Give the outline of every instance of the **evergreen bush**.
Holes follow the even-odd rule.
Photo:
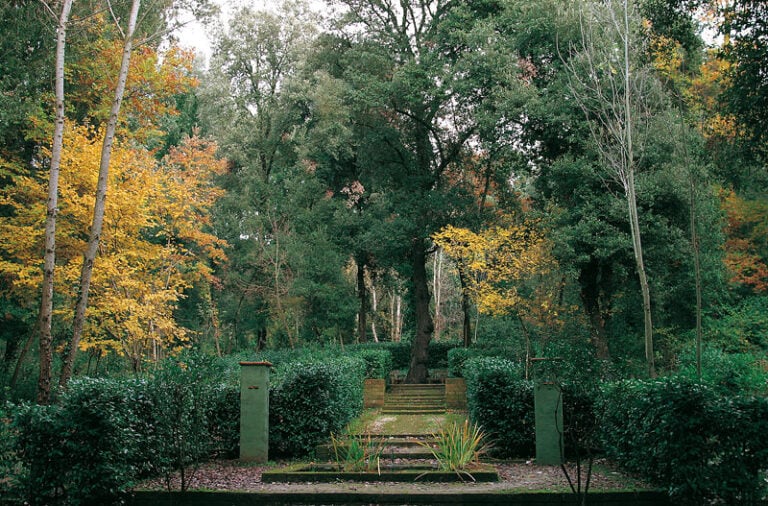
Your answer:
[[[355,354],[365,361],[366,367],[365,377],[375,379],[387,379],[393,368],[392,356],[390,351],[382,349],[362,349]]]
[[[714,501],[729,504],[756,504],[767,490],[763,474],[768,465],[768,402],[765,398],[724,395],[711,386],[680,377],[671,377],[652,381],[623,381],[609,385],[604,389],[602,434],[604,447],[607,455],[628,470],[667,488],[677,503],[702,504]]]
[[[358,357],[343,356],[338,358],[319,361],[301,361],[284,364],[271,379],[270,394],[270,454],[282,456],[296,456],[310,454],[318,444],[328,438],[330,433],[337,433],[362,411],[362,391],[367,363]]]
[[[61,396],[59,404],[50,406],[24,405],[16,411],[14,425],[17,431],[17,451],[23,466],[27,470],[25,488],[26,501],[32,504],[112,504],[129,487],[140,472],[141,452],[144,447],[144,436],[134,406],[137,391],[142,389],[141,382],[129,380],[81,379],[71,381],[68,390]]]
[[[451,348],[447,353],[448,371],[450,377],[464,377],[464,372],[463,370],[466,362],[471,358],[476,357],[481,355],[481,352],[473,348],[459,347]]]
[[[10,403],[5,405],[0,405],[0,505],[22,504],[24,496],[24,485],[27,481],[28,470],[22,463],[18,441],[19,431],[14,422],[18,408]]]
[[[492,357],[477,357],[469,359],[465,364],[464,373],[467,383],[467,392],[469,413],[472,421],[482,426],[492,443],[492,454],[503,457],[531,457],[535,448],[533,382],[523,379],[523,371],[520,365],[508,360]]]

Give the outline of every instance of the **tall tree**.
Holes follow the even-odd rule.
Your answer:
[[[114,98],[104,135],[101,157],[99,165],[99,175],[93,213],[93,219],[86,251],[84,255],[79,286],[79,293],[73,323],[72,338],[69,344],[69,351],[63,362],[59,384],[65,387],[71,375],[73,362],[77,353],[84,326],[94,263],[98,251],[103,225],[108,184],[111,154],[120,111],[127,81],[135,32],[142,0],[132,0],[130,13],[124,34],[123,53],[116,87],[114,91]]]
[[[638,213],[635,174],[642,147],[640,134],[650,113],[649,101],[659,100],[654,80],[648,69],[641,66],[638,58],[642,53],[642,41],[637,38],[640,20],[632,0],[612,0],[602,4],[586,3],[582,16],[582,40],[575,57],[569,63],[569,76],[572,82],[571,91],[586,115],[593,137],[603,161],[610,170],[611,176],[620,182],[626,200],[636,267],[642,294],[645,351],[648,373],[652,377],[656,375],[653,342],[653,328],[650,290],[645,264]]]
[[[491,2],[435,1],[393,1],[344,0],[336,2],[345,9],[331,46],[343,51],[326,71],[347,83],[349,90],[345,100],[353,112],[356,151],[346,164],[337,162],[330,170],[355,174],[365,190],[363,197],[376,205],[384,219],[377,227],[380,251],[387,253],[376,257],[393,259],[396,267],[410,282],[411,309],[415,317],[410,366],[406,381],[418,383],[427,379],[428,345],[433,336],[434,326],[430,310],[429,280],[426,265],[433,246],[429,236],[450,221],[461,221],[477,207],[472,177],[468,177],[473,144],[490,132],[504,131],[512,123],[520,119],[520,111],[514,107],[523,87],[516,77],[516,60],[503,50],[492,16],[499,6]]]
[[[51,331],[53,306],[56,232],[56,218],[58,207],[58,189],[61,157],[63,146],[65,115],[65,97],[64,93],[66,34],[73,0],[64,0],[61,5],[61,9],[57,29],[56,59],[55,68],[55,122],[49,172],[48,193],[45,229],[45,245],[42,293],[39,317],[40,362],[38,388],[38,402],[45,403],[49,401],[52,363],[52,335]]]

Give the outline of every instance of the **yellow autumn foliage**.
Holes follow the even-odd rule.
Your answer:
[[[548,278],[556,266],[551,250],[551,244],[539,230],[529,224],[512,223],[511,219],[509,224],[491,227],[479,233],[463,228],[448,226],[433,236],[434,243],[442,248],[447,255],[454,259],[468,280],[467,291],[481,313],[496,316],[514,314],[543,323],[550,323],[557,318],[557,313],[553,310],[556,287]]]
[[[117,141],[113,148],[108,196],[99,253],[95,261],[86,329],[81,343],[81,349],[96,348],[112,350],[138,360],[147,353],[174,349],[189,339],[188,332],[174,321],[173,312],[184,292],[199,278],[211,279],[210,262],[224,260],[223,241],[203,230],[210,221],[209,211],[222,192],[212,185],[212,177],[224,170],[224,162],[215,157],[216,145],[192,136],[159,161],[146,149]],[[61,165],[59,208],[57,223],[57,261],[55,289],[65,302],[55,308],[56,317],[67,322],[72,316],[84,250],[91,221],[103,132],[92,127],[67,127]],[[4,282],[0,289],[21,300],[36,301],[41,282],[44,238],[45,206],[47,191],[44,170],[32,175],[18,176],[0,192],[0,204],[11,210],[10,216],[0,217],[0,277]]]

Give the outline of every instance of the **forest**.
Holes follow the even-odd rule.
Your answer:
[[[268,350],[335,347],[377,342],[411,343],[406,381],[425,382],[431,342],[497,349],[522,364],[541,356],[565,356],[572,367],[597,363],[592,375],[615,378],[652,378],[683,370],[696,377],[747,370],[764,391],[768,337],[768,80],[768,8],[760,0],[430,0],[329,0],[324,8],[294,0],[263,10],[242,6],[223,18],[218,5],[207,0],[5,0],[0,7],[0,376],[0,400],[51,402],[74,376],[146,376],[163,360],[188,350],[219,357]],[[194,17],[212,34],[210,61],[178,43],[177,29]]]

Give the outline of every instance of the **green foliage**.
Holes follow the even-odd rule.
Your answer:
[[[724,314],[717,318],[707,318],[706,322],[707,328],[712,329],[713,339],[727,351],[738,352],[744,352],[752,350],[768,351],[768,296],[753,296],[744,299],[733,307],[724,308]]]
[[[466,361],[481,354],[476,348],[457,347],[448,351],[447,357],[448,363],[448,372],[450,377],[464,377],[464,368]]]
[[[0,505],[19,504],[23,502],[24,494],[24,484],[29,481],[28,468],[24,466],[20,456],[19,431],[14,422],[18,408],[10,403],[0,407]]]
[[[467,383],[467,393],[470,418],[475,423],[483,427],[493,445],[493,454],[503,456],[527,457],[533,454],[535,441],[534,430],[534,416],[533,383],[523,379],[523,369],[520,365],[504,359],[489,357],[476,357],[467,361],[464,368],[464,373]]]
[[[365,350],[371,349],[378,350],[385,350],[390,353],[392,360],[392,369],[408,369],[410,365],[412,343],[408,341],[390,342],[372,343],[365,343],[347,347],[348,351]],[[429,343],[429,353],[428,368],[433,369],[443,369],[448,368],[448,352],[452,349],[463,346],[458,341],[433,341]]]
[[[743,394],[764,393],[768,385],[768,375],[754,355],[747,353],[729,353],[711,345],[703,346],[701,368],[702,374],[701,381],[725,393],[734,394]],[[695,351],[692,346],[679,357],[678,375],[689,380],[695,380],[697,375]]]
[[[135,404],[143,388],[141,382],[97,379],[84,379],[71,382],[68,390],[63,394],[59,405],[51,406],[24,405],[20,407],[15,415],[14,426],[18,432],[17,451],[24,468],[28,470],[25,486],[26,498],[32,504],[111,504],[121,495],[137,476],[142,459],[139,455],[145,441],[142,424],[136,415]]]
[[[392,355],[388,350],[378,349],[363,349],[356,353],[356,355],[366,362],[366,378],[370,378],[387,379],[392,369]]]
[[[667,488],[676,501],[700,505],[716,499],[727,504],[754,504],[767,491],[763,473],[768,462],[768,401],[764,398],[722,395],[713,387],[682,378],[666,378],[652,381],[625,381],[608,385],[604,390],[602,431],[604,448],[608,456],[627,469]]]
[[[209,456],[213,449],[208,430],[207,415],[211,407],[211,386],[206,377],[206,369],[199,367],[191,367],[185,363],[168,360],[147,386],[153,405],[152,430],[147,436],[151,454],[152,471],[163,476],[170,490],[172,477],[178,474],[182,491],[186,490],[190,476],[201,462]]]
[[[288,363],[276,371],[270,386],[270,451],[277,456],[295,456],[308,454],[331,433],[338,432],[362,411],[362,390],[366,367],[363,359],[352,357],[341,357],[319,361],[300,361]]]
[[[384,449],[382,442],[373,442],[371,435],[363,436],[351,436],[346,439],[337,438],[334,434],[331,434],[331,440],[334,451],[334,455],[336,462],[340,469],[346,472],[360,472],[378,470],[380,465],[380,459]]]
[[[470,425],[468,419],[462,424],[454,422],[447,428],[443,428],[436,436],[436,449],[428,443],[421,444],[430,449],[442,470],[449,470],[461,474],[466,474],[467,467],[474,462],[479,462],[479,456],[487,450],[485,434],[476,423]]]

